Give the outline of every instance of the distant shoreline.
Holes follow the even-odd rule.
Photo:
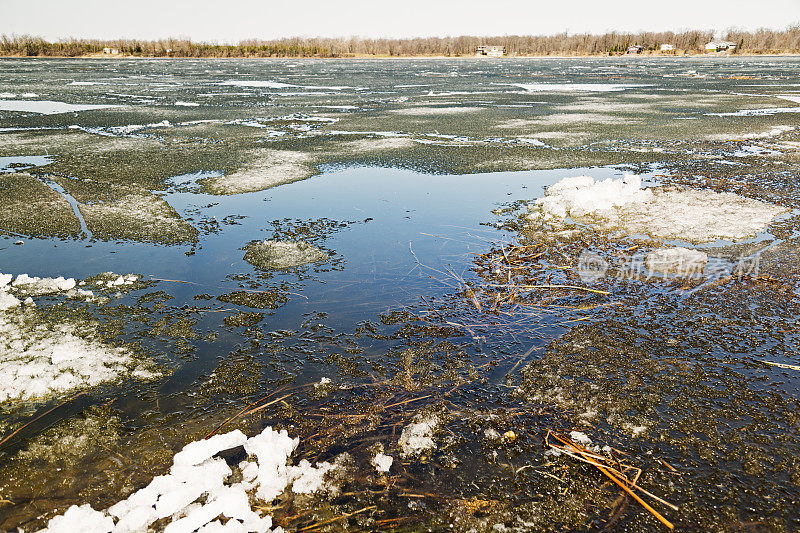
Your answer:
[[[722,35],[712,31],[694,30],[631,33],[611,31],[603,34],[571,34],[567,32],[543,35],[467,35],[436,37],[378,38],[348,37],[287,37],[269,40],[247,39],[235,43],[199,42],[186,38],[169,37],[153,40],[129,38],[107,39],[69,39],[51,42],[41,37],[28,35],[0,35],[0,57],[101,58],[228,58],[251,59],[267,58],[371,59],[442,58],[463,59],[480,57],[495,59],[502,57],[523,59],[544,58],[618,58],[623,56],[660,57],[714,57],[720,54],[767,57],[800,55],[800,24],[781,30],[762,29],[751,31],[730,29]]]
[[[182,56],[106,54],[91,54],[75,56],[59,55],[0,55],[0,60],[9,59],[67,60],[72,59],[95,60],[123,60],[146,59],[171,60],[193,60],[210,59],[233,60],[301,60],[394,59],[400,60],[417,59],[460,59],[493,60],[498,61],[518,59],[606,59],[610,60],[626,58],[637,59],[717,59],[743,57],[750,58],[754,57],[773,58],[795,58],[800,57],[800,52],[784,52],[762,53],[755,52],[719,53],[699,53],[664,54],[660,53],[625,54],[608,55],[604,54],[583,54],[559,55],[553,54],[531,55],[510,55],[499,57],[491,57],[471,55],[352,55],[332,57],[326,56],[203,56],[196,57],[188,56]]]

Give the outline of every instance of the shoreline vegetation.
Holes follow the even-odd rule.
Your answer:
[[[692,30],[680,32],[605,33],[601,35],[565,33],[545,36],[499,36],[491,37],[469,36],[390,39],[299,37],[270,40],[245,40],[235,44],[221,44],[173,38],[154,40],[118,39],[114,40],[68,39],[50,42],[40,37],[25,35],[0,35],[0,57],[115,57],[234,58],[305,57],[328,58],[474,57],[477,46],[504,46],[508,57],[602,57],[624,55],[630,46],[640,46],[644,56],[677,56],[716,55],[720,52],[707,52],[704,46],[715,38],[714,32]],[[730,30],[721,38],[735,44],[735,51],[723,54],[750,55],[779,55],[800,54],[800,24],[781,30],[761,29],[753,31]],[[674,50],[660,51],[661,44],[674,45]]]

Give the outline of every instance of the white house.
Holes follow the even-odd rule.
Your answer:
[[[484,45],[482,46],[477,46],[475,54],[477,56],[498,57],[505,56],[506,50],[504,46],[492,46]]]
[[[675,49],[674,45],[670,44],[661,44],[660,47],[660,51],[663,52],[670,52],[675,50]]]
[[[727,41],[714,39],[705,45],[705,50],[710,52],[733,51],[736,47],[735,43]]]
[[[119,54],[119,50],[115,48],[106,47],[103,49],[103,53],[106,54],[116,55]]]

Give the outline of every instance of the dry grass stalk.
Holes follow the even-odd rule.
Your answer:
[[[302,528],[297,530],[299,532],[307,532],[315,530],[320,528],[323,526],[336,521],[349,518],[350,517],[372,509],[376,509],[378,507],[374,506],[369,506],[350,513],[344,514],[340,516]]]
[[[773,366],[780,368],[789,369],[793,370],[800,371],[800,366],[798,365],[794,365],[769,361],[764,361],[764,363],[768,365]]]
[[[85,392],[81,392],[77,394],[39,415],[14,431],[0,441],[0,447],[20,432],[29,426],[60,407],[87,393]]]
[[[611,464],[612,460],[606,457],[597,455],[568,438],[548,430],[545,440],[546,445],[567,455],[594,466],[602,473],[634,499],[663,524],[671,530],[675,526],[633,491],[635,490],[675,510],[679,509],[672,504],[635,485],[642,470],[615,461],[616,466],[623,468],[622,472]],[[624,475],[626,470],[637,470],[634,480],[630,480]],[[564,446],[555,445],[548,440],[550,436],[562,443]]]

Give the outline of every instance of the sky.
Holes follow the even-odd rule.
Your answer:
[[[732,27],[751,29],[762,27],[781,29],[800,22],[800,0],[725,0],[716,2],[705,0],[620,1],[584,0],[396,0],[391,2],[382,0],[137,0],[0,0],[0,34],[30,34],[53,40],[73,37],[109,39],[122,38],[155,39],[169,37],[187,37],[197,41],[232,43],[251,38],[268,39],[295,36],[415,37],[461,35],[537,35],[563,33],[603,33],[610,30],[622,31],[699,29],[720,31]]]

